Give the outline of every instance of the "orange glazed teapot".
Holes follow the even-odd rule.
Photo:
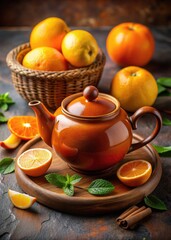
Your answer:
[[[154,139],[160,130],[162,121],[160,114],[154,107],[143,107],[138,110],[130,117],[127,114],[120,106],[120,104],[117,99],[109,95],[101,93],[93,86],[89,86],[84,89],[83,93],[79,93],[66,97],[62,102],[61,106],[56,111],[53,116],[40,101],[35,100],[30,102],[29,105],[35,112],[37,117],[40,134],[45,143],[52,147],[55,151],[69,166],[75,170],[86,174],[97,173],[113,167],[117,163],[122,160],[127,153],[145,145]],[[154,129],[150,136],[137,143],[132,143],[133,135],[132,130],[137,128],[137,120],[146,113],[152,114],[156,119],[156,124]]]

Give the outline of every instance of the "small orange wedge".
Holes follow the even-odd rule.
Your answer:
[[[152,172],[152,168],[151,163],[146,160],[133,160],[128,162],[127,162],[120,167],[117,171],[117,176],[121,182],[122,182],[126,185],[132,187],[136,187],[141,185],[145,183],[150,177]]]
[[[32,206],[33,204],[36,200],[36,198],[29,195],[28,194],[20,193],[16,191],[9,189],[8,192],[9,197],[14,206],[21,209],[26,209]]]
[[[24,140],[29,140],[33,138],[39,134],[37,122],[36,117],[32,116],[14,116],[9,119],[7,125],[8,123],[8,127],[11,133],[15,134],[18,137]]]
[[[43,175],[48,169],[50,167],[52,160],[52,154],[49,150],[42,148],[33,148],[35,149],[31,149],[27,150],[20,155],[17,160],[17,163],[20,169],[27,175],[35,177]]]
[[[22,139],[13,134],[9,134],[11,135],[6,139],[4,141],[0,141],[0,146],[6,149],[13,149],[17,147],[18,147],[18,146],[22,140],[20,140]]]

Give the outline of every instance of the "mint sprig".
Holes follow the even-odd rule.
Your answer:
[[[9,109],[10,105],[14,104],[14,102],[11,97],[10,97],[8,92],[1,94],[0,95],[0,109],[3,111],[7,111]],[[0,123],[4,123],[7,122],[8,119],[6,118],[2,112],[0,112]]]
[[[79,175],[75,174],[71,176],[67,174],[66,176],[60,175],[61,174],[52,173],[50,174],[45,175],[46,180],[53,185],[54,185],[58,187],[63,189],[64,193],[70,196],[73,196],[74,194],[74,184],[75,184],[81,180],[81,177]]]
[[[2,111],[7,111],[10,105],[14,104],[14,102],[10,96],[9,97],[9,92],[5,92],[7,93],[0,94],[0,109],[4,110]]]
[[[167,208],[164,202],[154,195],[151,194],[151,195],[145,197],[144,200],[145,204],[150,207],[158,210],[167,210]]]
[[[67,174],[64,176],[59,174],[53,173],[45,175],[46,180],[51,184],[52,184],[62,189],[63,189],[64,193],[69,196],[73,196],[74,194],[74,188],[78,188],[89,192],[90,194],[95,195],[105,195],[110,193],[114,190],[114,186],[109,181],[102,179],[97,179],[93,181],[92,182],[88,187],[89,188],[78,187],[80,186],[73,186],[77,183],[83,178],[76,174],[75,174],[71,176]]]
[[[0,173],[6,175],[4,174],[8,174],[14,172],[15,168],[15,164],[14,159],[10,158],[5,158],[1,160],[0,163]]]

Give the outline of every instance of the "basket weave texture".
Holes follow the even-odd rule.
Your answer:
[[[11,75],[13,84],[18,93],[27,101],[35,100],[39,100],[45,104],[48,108],[55,109],[60,106],[63,99],[68,96],[75,93],[82,92],[85,87],[89,85],[97,86],[102,74],[106,59],[106,58],[103,52],[99,53],[94,63],[86,67],[68,70],[66,71],[39,71],[33,70],[26,68],[21,64],[24,56],[30,49],[29,43],[25,43],[15,48],[8,53],[6,60],[8,66],[11,70]]]

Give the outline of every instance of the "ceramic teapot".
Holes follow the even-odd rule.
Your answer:
[[[92,173],[97,173],[109,169],[124,158],[127,153],[142,147],[154,139],[160,130],[162,121],[160,113],[154,107],[143,107],[136,111],[133,115],[129,117],[125,110],[122,109],[118,100],[110,95],[98,92],[98,89],[93,86],[89,86],[84,89],[83,93],[79,93],[68,96],[62,102],[60,107],[56,110],[54,114],[50,113],[40,101],[35,100],[30,102],[29,105],[34,111],[37,117],[40,135],[44,142],[53,148],[58,155],[72,168],[76,171],[87,174]],[[155,116],[156,122],[153,132],[146,138],[136,143],[132,143],[133,137],[132,130],[136,129],[138,119],[144,115],[149,113]]]

